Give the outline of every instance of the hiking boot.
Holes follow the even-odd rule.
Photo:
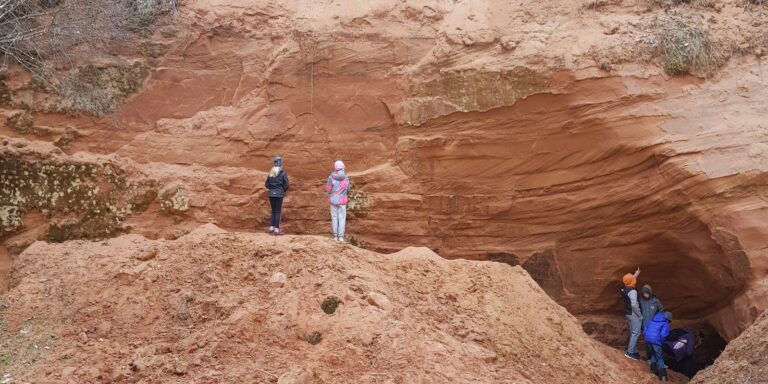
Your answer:
[[[664,382],[668,381],[667,373],[666,372],[666,368],[662,368],[660,369],[659,370],[659,377],[660,381]]]
[[[654,374],[658,374],[658,365],[654,362],[653,361],[650,365],[650,372]]]
[[[631,353],[627,352],[623,355],[626,357],[634,360],[641,361],[641,358],[638,352]]]

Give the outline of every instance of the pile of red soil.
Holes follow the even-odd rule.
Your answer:
[[[643,364],[629,361],[619,352],[590,339],[567,311],[549,298],[522,268],[499,263],[443,259],[425,248],[409,248],[391,255],[378,254],[318,237],[231,233],[208,224],[176,240],[150,240],[134,234],[99,242],[74,241],[58,244],[36,242],[15,259],[9,290],[2,299],[2,373],[15,383],[93,383],[98,382],[181,383],[565,383],[655,383]]]
[[[768,383],[768,312],[764,312],[754,323],[738,337],[729,343],[727,347],[712,366],[698,373],[691,382],[691,384],[717,384]]]

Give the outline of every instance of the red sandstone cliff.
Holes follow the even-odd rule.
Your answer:
[[[620,274],[642,267],[641,283],[651,283],[678,318],[712,324],[726,340],[735,337],[768,306],[768,125],[768,90],[762,56],[768,47],[766,8],[735,1],[659,7],[653,2],[599,1],[476,2],[382,1],[359,3],[332,1],[188,1],[171,26],[151,37],[163,48],[141,90],[107,118],[77,117],[35,110],[37,95],[19,91],[6,111],[10,119],[1,128],[4,158],[22,175],[44,160],[57,165],[94,161],[116,165],[120,179],[103,174],[106,165],[86,178],[51,170],[69,185],[112,185],[108,197],[98,188],[90,205],[116,211],[111,221],[80,221],[94,212],[63,212],[50,201],[56,189],[35,192],[36,203],[5,203],[0,212],[12,225],[2,235],[4,247],[16,253],[36,239],[50,238],[48,223],[53,222],[62,238],[91,237],[91,228],[109,227],[111,234],[129,230],[153,237],[175,237],[205,221],[234,229],[261,230],[267,216],[265,198],[252,190],[259,187],[272,155],[281,154],[295,186],[285,203],[285,229],[291,233],[314,234],[326,232],[327,211],[320,186],[334,159],[343,158],[348,165],[355,187],[349,229],[356,243],[375,250],[392,251],[407,245],[427,246],[446,258],[493,259],[523,266],[552,297],[579,317],[608,313],[617,307],[615,290]],[[672,77],[665,73],[656,48],[666,27],[681,21],[704,28],[718,48],[711,72],[692,70],[694,76]],[[30,126],[20,130],[16,110],[21,99],[32,109]],[[28,78],[14,71],[6,82],[11,90],[21,88]],[[56,142],[58,148],[28,141]]]

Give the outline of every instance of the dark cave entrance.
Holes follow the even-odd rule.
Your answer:
[[[669,346],[665,346],[665,361],[670,369],[690,377],[694,376],[699,371],[713,364],[725,348],[727,342],[708,321],[689,321],[683,320],[679,321],[673,320],[670,326],[672,337],[668,340],[674,340],[675,330],[686,329],[691,331],[695,337],[695,345],[693,356],[681,362],[676,361]],[[628,326],[622,312],[602,315],[587,315],[577,316],[581,321],[582,327],[586,333],[597,340],[618,350],[626,350],[629,337]],[[638,343],[638,350],[642,357],[647,359],[644,341],[641,336]]]
[[[703,317],[700,307],[691,305],[681,298],[680,300],[668,300],[669,309],[681,319],[672,321],[670,330],[681,329],[690,330],[695,336],[695,346],[693,356],[681,362],[676,361],[670,348],[665,349],[665,361],[670,369],[692,378],[699,371],[713,364],[720,355],[728,343],[707,320],[688,320]],[[559,301],[563,293],[561,274],[556,259],[555,251],[550,248],[532,254],[521,263],[518,254],[502,252],[489,253],[484,256],[486,260],[519,266],[526,270],[534,281],[555,300]],[[582,327],[586,333],[601,342],[619,350],[626,349],[629,336],[628,326],[617,302],[615,309],[598,315],[588,314],[575,314],[582,321]],[[676,266],[664,265],[657,265],[646,268],[650,275],[664,276],[666,271],[680,270]],[[639,352],[645,359],[645,345],[641,335],[638,345]],[[706,275],[705,271],[695,271],[694,275],[701,277]],[[665,287],[660,281],[655,286]],[[666,288],[665,292],[672,293],[671,288]],[[618,287],[610,290],[618,292]],[[709,303],[717,306],[717,303]]]
[[[693,374],[713,364],[714,362],[720,355],[728,343],[720,336],[716,330],[707,324],[704,324],[699,330],[697,337],[698,346],[694,353],[692,364],[692,368]]]

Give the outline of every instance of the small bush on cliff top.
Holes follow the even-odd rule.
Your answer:
[[[708,33],[699,27],[682,20],[671,20],[667,25],[663,26],[658,35],[658,47],[663,67],[666,72],[671,75],[680,75],[688,73],[706,77],[712,74],[722,61],[722,52],[718,45],[712,41]]]

